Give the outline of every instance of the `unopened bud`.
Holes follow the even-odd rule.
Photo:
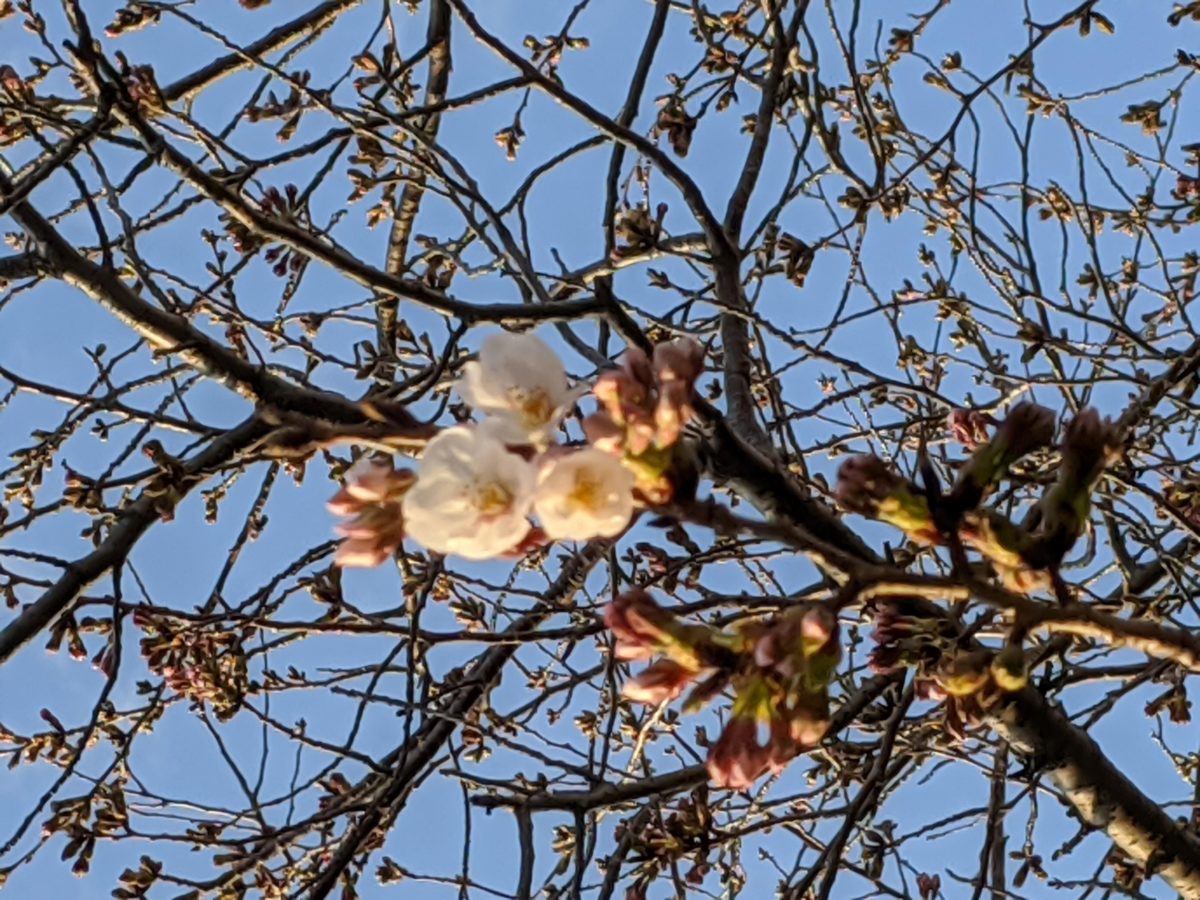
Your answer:
[[[624,685],[622,692],[625,697],[633,701],[655,705],[672,700],[679,696],[696,675],[697,671],[669,659],[662,659],[650,666],[636,677]]]
[[[1028,672],[1023,651],[1018,645],[1008,645],[992,659],[990,666],[992,677],[998,687],[1007,692],[1014,692],[1022,689],[1028,682]]]
[[[987,683],[990,677],[989,662],[986,651],[973,651],[960,653],[944,658],[939,666],[935,676],[938,685],[950,696],[961,697],[971,696],[981,690]]]
[[[991,491],[1012,465],[1024,456],[1049,444],[1053,440],[1055,428],[1054,412],[1044,407],[1027,402],[1016,405],[998,428],[994,438],[976,451],[960,472],[952,494],[962,510],[974,509],[987,493]]]

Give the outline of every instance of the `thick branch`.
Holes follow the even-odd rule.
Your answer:
[[[1037,768],[1047,770],[1083,823],[1104,830],[1122,851],[1163,878],[1186,900],[1200,899],[1200,840],[1177,824],[1158,804],[1146,796],[1113,764],[1093,740],[1032,688],[1026,688],[990,715],[991,726]]]

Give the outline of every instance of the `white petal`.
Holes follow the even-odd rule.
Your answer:
[[[510,452],[492,427],[472,427],[458,426],[444,431],[430,442],[420,462],[416,482],[401,501],[408,535],[429,549],[441,553],[455,553],[471,559],[494,557],[513,547],[525,537],[531,527],[526,516],[532,505],[536,476],[533,465],[522,456]],[[481,489],[498,484],[512,500],[499,515],[484,516],[476,505]]]
[[[626,528],[633,512],[633,476],[617,459],[592,447],[553,460],[543,469],[535,494],[534,507],[548,536],[555,539],[583,540],[598,536],[609,537],[617,535]],[[578,479],[581,473],[599,484],[600,496],[594,496],[590,505],[582,507],[572,495],[576,492]]]
[[[487,413],[493,413],[507,409],[508,401],[503,389],[488,373],[480,362],[470,361],[464,365],[462,378],[454,385],[467,404],[476,410]]]
[[[528,533],[531,526],[528,520],[523,517],[511,516],[502,516],[486,522],[481,522],[469,533],[457,535],[450,540],[451,552],[469,559],[478,560],[495,558],[510,550],[523,540]]]
[[[502,375],[501,381],[506,387],[540,387],[546,390],[555,405],[559,404],[567,395],[567,380],[563,363],[546,343],[533,334],[513,334],[504,332],[490,335],[481,348],[480,359],[484,369],[490,374]]]
[[[426,445],[417,473],[418,479],[445,474],[464,481],[470,478],[474,465],[477,437],[468,426],[457,426],[443,430]]]
[[[517,414],[507,407],[488,411],[488,417],[478,426],[481,431],[485,431],[490,438],[502,444],[518,446],[528,444],[530,440],[530,434]]]

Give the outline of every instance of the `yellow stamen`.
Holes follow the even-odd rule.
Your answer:
[[[541,388],[528,389],[517,387],[508,389],[508,397],[521,418],[523,424],[527,427],[532,428],[544,425],[550,421],[554,411],[549,394]]]
[[[475,485],[471,498],[472,503],[482,516],[487,517],[500,515],[508,511],[512,504],[513,496],[506,486],[499,482],[494,481]]]
[[[606,492],[603,483],[591,473],[582,469],[576,472],[573,488],[567,497],[567,501],[572,511],[596,511],[604,504]]]

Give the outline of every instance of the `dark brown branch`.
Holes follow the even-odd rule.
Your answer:
[[[607,783],[588,790],[536,793],[520,796],[491,794],[472,797],[472,804],[486,809],[514,807],[532,810],[565,810],[588,812],[688,790],[704,782],[708,776],[704,766],[695,765],[661,775],[617,784]],[[878,676],[864,682],[831,715],[828,733],[831,737],[852,724],[864,710],[890,687],[899,681],[898,676]]]

